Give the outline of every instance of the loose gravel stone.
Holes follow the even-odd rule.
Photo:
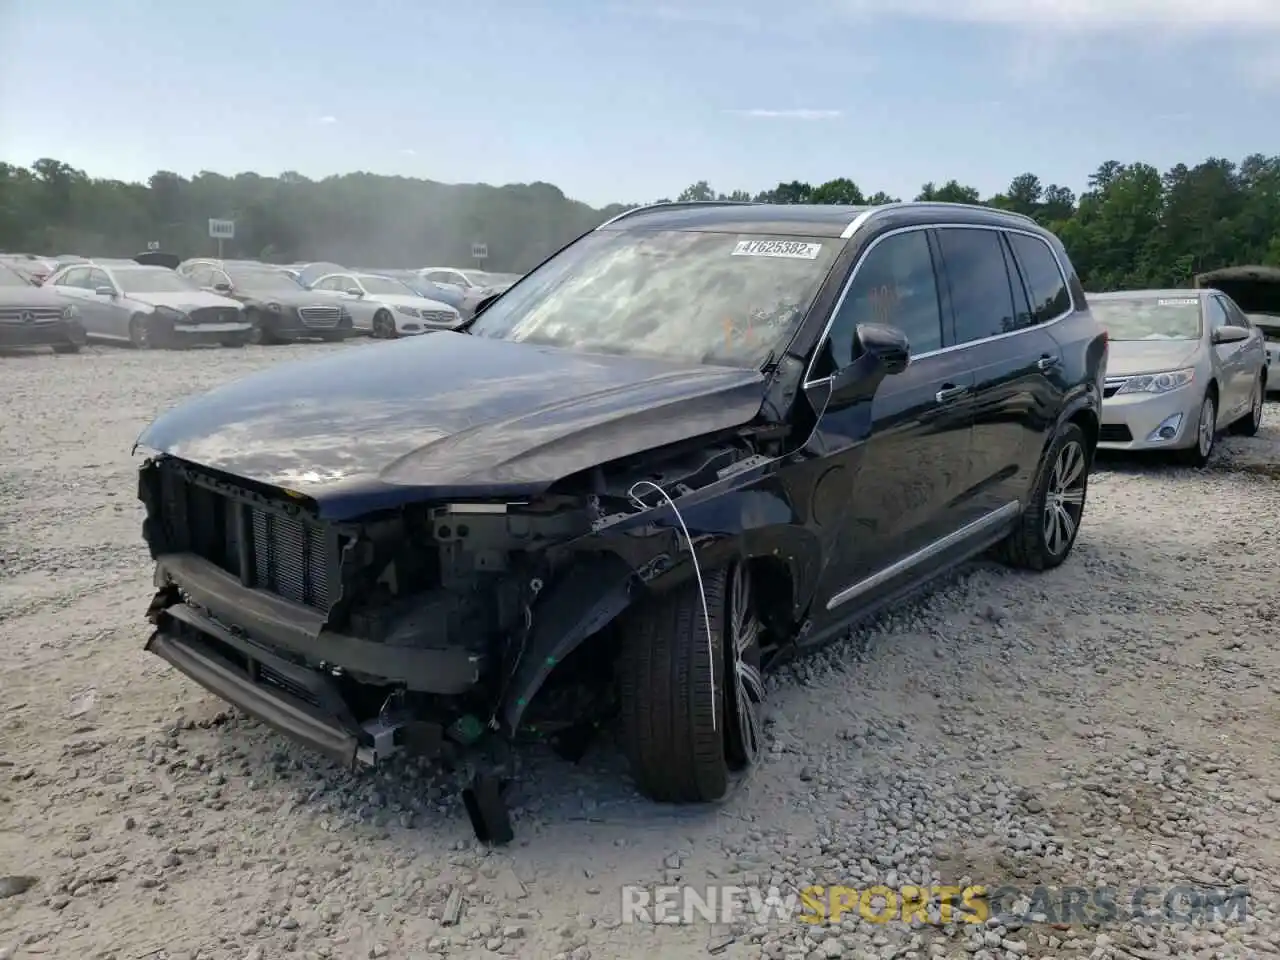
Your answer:
[[[1269,518],[1280,514],[1280,410],[1272,404],[1257,438],[1226,438],[1205,471],[1126,461],[1105,463],[1091,481],[1084,531],[1065,566],[1036,576],[982,563],[769,680],[766,761],[715,810],[668,809],[636,797],[608,738],[574,767],[543,749],[485,746],[451,768],[408,760],[358,775],[339,770],[219,702],[142,650],[151,578],[129,449],[148,419],[184,397],[292,358],[375,348],[360,344],[145,353],[92,347],[78,356],[0,356],[0,678],[0,862],[16,876],[41,878],[0,901],[0,960],[32,956],[206,960],[511,957],[605,960],[641,956],[868,960],[1277,956],[1280,952],[1275,896],[1280,765],[1273,726],[1280,668],[1274,588],[1280,563]],[[913,923],[873,923],[882,901],[852,897],[845,913],[819,924],[746,916],[693,933],[680,925],[623,922],[622,886],[670,883],[773,888],[986,886],[990,916],[978,924],[933,898]],[[471,769],[484,763],[508,776],[517,842],[493,852],[476,845],[459,795]],[[1222,897],[1249,886],[1248,917],[1193,915],[1163,893],[1179,887]],[[1064,890],[1083,904],[1119,890],[1114,918],[1083,924]],[[1146,886],[1146,920],[1132,894]]]

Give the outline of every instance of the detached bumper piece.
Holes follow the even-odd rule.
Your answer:
[[[349,769],[371,757],[375,738],[361,727],[330,679],[318,671],[300,667],[229,631],[185,604],[174,605],[157,614],[156,629],[146,644],[146,650],[160,657],[208,691],[268,725]]]

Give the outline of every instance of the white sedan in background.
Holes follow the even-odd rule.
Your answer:
[[[345,272],[329,274],[316,280],[310,287],[312,291],[341,301],[351,315],[355,329],[365,331],[377,338],[393,338],[455,328],[464,320],[459,311],[450,305],[423,297],[399,280],[375,274]]]

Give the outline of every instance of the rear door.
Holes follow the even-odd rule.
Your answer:
[[[1070,297],[1056,260],[1040,238],[1016,233],[1043,246],[1052,263],[1045,265],[1036,247],[1019,242],[1026,264],[1021,266],[1003,229],[950,226],[938,228],[937,235],[950,296],[955,344],[975,376],[973,403],[974,429],[965,488],[967,520],[976,522],[1021,501],[1031,485],[1043,449],[1060,408],[1064,389],[1060,379],[1062,359],[1059,345],[1044,328],[1046,324],[1070,311]]]
[[[826,347],[829,366],[838,369],[857,359],[857,325],[871,323],[891,324],[905,333],[911,346],[911,362],[904,372],[885,378],[869,405],[858,397],[833,395],[817,425],[814,440],[821,453],[809,503],[825,542],[828,561],[819,587],[817,616],[837,620],[897,584],[926,572],[941,556],[931,548],[957,528],[959,512],[956,504],[967,470],[971,423],[968,399],[973,381],[962,359],[948,349],[935,253],[927,228],[917,227],[889,233],[875,240],[857,265],[833,315]]]
[[[1268,364],[1268,358],[1264,333],[1240,308],[1236,302],[1228,295],[1224,294],[1223,299],[1228,315],[1229,324],[1246,329],[1250,335],[1243,351],[1245,364],[1244,377],[1245,398],[1243,402],[1246,410],[1252,402],[1254,385]]]

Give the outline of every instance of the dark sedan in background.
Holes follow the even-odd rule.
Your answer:
[[[48,346],[58,353],[76,353],[86,339],[75,306],[60,297],[56,292],[33,285],[28,279],[5,263],[0,263],[0,348],[9,347]]]
[[[186,274],[193,282],[210,292],[237,300],[244,305],[247,320],[251,323],[250,343],[271,344],[287,340],[312,339],[335,341],[356,335],[351,314],[346,309],[310,292],[287,273],[265,265],[237,263],[201,263],[193,266]]]

